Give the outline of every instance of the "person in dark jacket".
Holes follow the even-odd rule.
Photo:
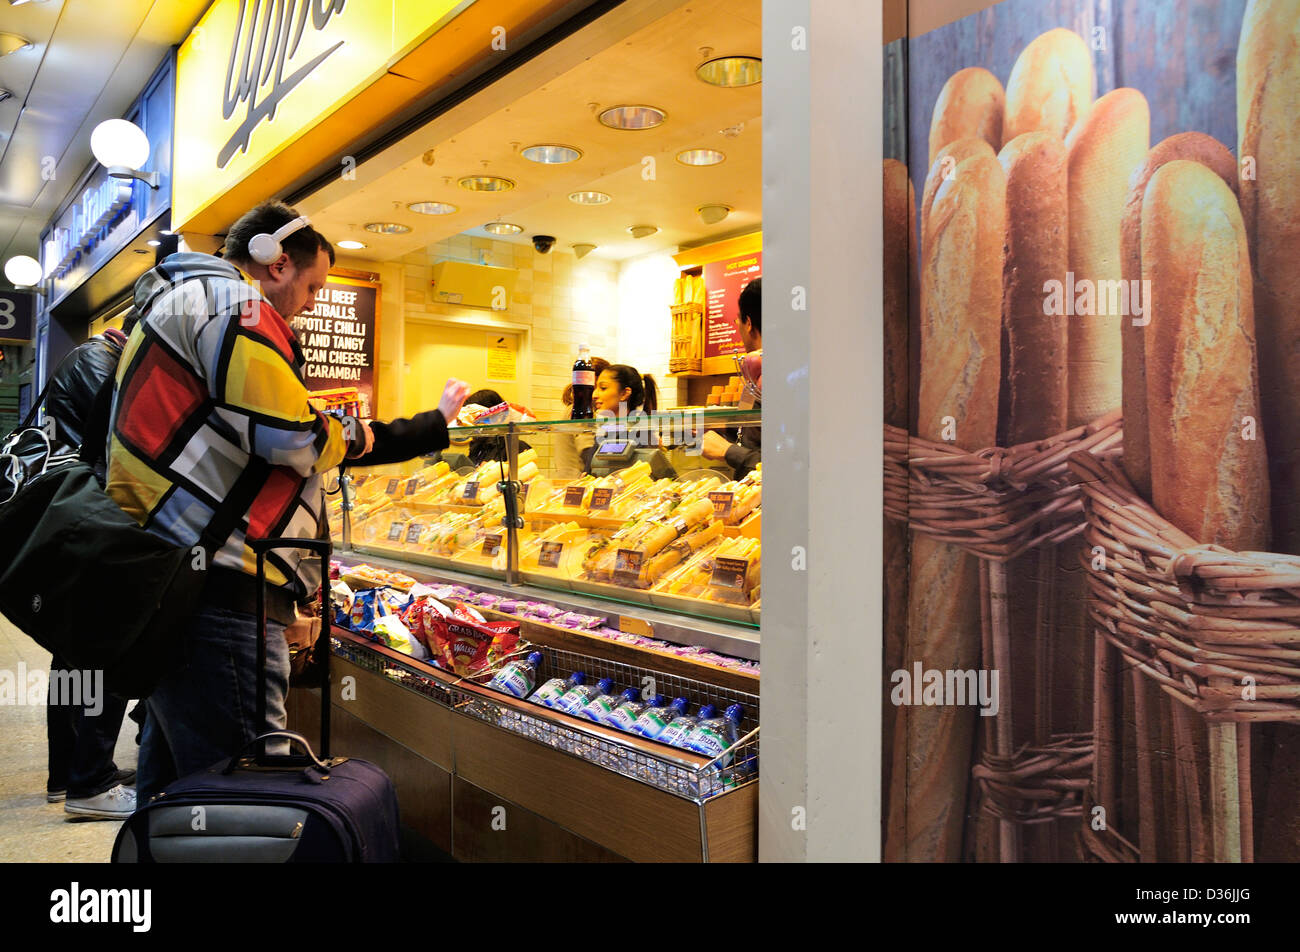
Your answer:
[[[64,810],[71,817],[98,819],[121,819],[133,812],[135,771],[118,769],[113,754],[126,710],[126,701],[109,694],[93,699],[64,697],[62,687],[88,683],[55,654],[51,660],[47,706],[48,773],[46,802],[64,802]],[[114,372],[135,318],[130,314],[120,331],[113,327],[79,345],[58,367],[47,391],[45,413],[54,422],[55,452],[77,451],[83,442],[98,394]]]
[[[736,480],[742,479],[756,468],[761,460],[761,426],[746,426],[736,428],[731,439],[715,431],[706,432],[702,445],[702,453],[707,459],[724,460],[732,469]],[[743,288],[738,299],[738,329],[749,353],[762,350],[761,278],[756,278]],[[761,410],[761,400],[756,400],[752,409]]]
[[[133,314],[121,329],[110,328],[79,345],[59,367],[49,385],[45,414],[54,421],[56,451],[77,451],[83,442],[83,435],[97,396],[103,384],[115,370],[134,320]]]

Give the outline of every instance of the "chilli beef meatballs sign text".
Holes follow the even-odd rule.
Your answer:
[[[380,285],[332,275],[316,296],[314,308],[295,317],[292,322],[304,355],[304,382],[312,392],[340,388],[356,388],[360,399],[360,415],[365,418],[372,416],[374,404],[374,370]]]

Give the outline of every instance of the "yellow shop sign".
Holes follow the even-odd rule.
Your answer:
[[[473,4],[474,0],[216,0],[182,46],[178,55],[176,125],[173,179],[173,228],[211,231],[228,225],[232,209],[221,201],[256,174],[265,188],[277,189],[331,154],[299,155],[284,164],[275,160],[364,91],[376,86],[386,94],[369,116],[412,98],[411,79],[389,73],[389,68]],[[334,151],[347,144],[346,137],[333,141]]]

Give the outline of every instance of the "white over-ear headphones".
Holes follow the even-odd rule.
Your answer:
[[[260,233],[250,239],[248,247],[251,260],[263,265],[269,265],[277,261],[283,252],[281,241],[301,229],[312,225],[307,216],[300,216],[287,223],[272,234]]]

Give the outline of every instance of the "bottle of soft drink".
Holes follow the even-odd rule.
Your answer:
[[[635,732],[636,724],[641,714],[649,708],[661,708],[668,702],[663,694],[656,694],[647,702],[633,689],[627,689],[633,694],[630,698],[619,705],[608,717],[605,722],[609,726],[628,732]]]
[[[699,722],[686,738],[682,746],[713,759],[735,743],[739,736],[739,726],[743,718],[743,707],[738,704],[732,704],[727,708],[724,717],[701,717]]]
[[[685,748],[687,739],[701,723],[712,719],[716,708],[711,704],[703,704],[697,714],[693,717],[683,712],[667,726],[657,739],[661,742],[677,747]]]
[[[688,700],[682,696],[674,699],[669,707],[652,707],[644,711],[638,718],[633,729],[637,733],[651,739],[657,739],[669,725],[679,717],[684,715],[688,706]]]
[[[639,696],[636,688],[627,688],[620,695],[616,695],[608,693],[602,694],[593,699],[580,711],[580,715],[600,724],[605,724],[607,719],[619,705],[625,701],[634,700]]]
[[[579,355],[572,368],[572,404],[571,419],[593,419],[593,395],[596,382],[595,370],[590,358],[588,345],[584,343],[579,345]]]
[[[536,682],[537,670],[542,660],[542,655],[538,652],[531,652],[526,659],[512,661],[503,666],[490,681],[489,686],[518,698],[526,698],[532,691]]]
[[[557,678],[552,678],[540,687],[528,700],[550,707],[554,706],[554,702],[572,687],[585,683],[586,677],[585,672],[575,671],[567,679]]]
[[[607,694],[613,687],[612,679],[602,678],[595,684],[580,684],[573,687],[552,704],[554,708],[573,715],[579,715],[583,708],[593,699],[598,696]]]

